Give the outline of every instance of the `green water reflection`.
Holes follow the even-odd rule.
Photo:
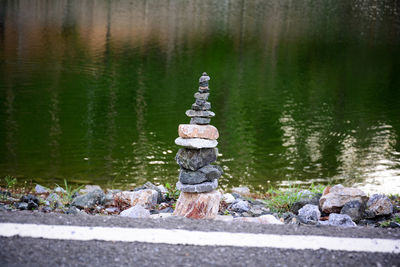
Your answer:
[[[190,122],[183,112],[191,106],[199,75],[205,70],[211,75],[211,103],[216,116],[211,122],[220,130],[219,150],[221,154],[218,162],[226,172],[220,182],[223,188],[245,184],[259,191],[271,185],[285,185],[290,180],[300,183],[323,182],[339,182],[386,192],[400,192],[400,8],[395,1],[277,1],[64,1],[0,1],[0,162],[0,176],[10,175],[51,185],[65,178],[72,182],[98,184],[106,186],[127,187],[150,180],[157,183],[177,181],[178,167],[174,160],[178,124]]]

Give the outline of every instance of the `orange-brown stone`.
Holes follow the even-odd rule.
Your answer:
[[[200,138],[214,140],[218,139],[219,135],[217,128],[211,125],[206,125],[186,124],[180,124],[178,129],[178,133],[180,137],[185,138]]]
[[[174,211],[173,215],[178,216],[194,219],[213,219],[217,216],[221,199],[221,195],[218,191],[214,190],[206,193],[189,193],[181,192]]]

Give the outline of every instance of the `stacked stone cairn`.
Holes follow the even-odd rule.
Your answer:
[[[216,127],[209,125],[211,118],[215,116],[214,112],[210,111],[211,107],[210,102],[207,102],[209,95],[209,91],[208,82],[211,78],[204,72],[199,80],[199,90],[193,95],[196,100],[191,109],[186,111],[186,115],[191,118],[190,124],[183,124],[179,125],[178,130],[179,137],[175,140],[176,145],[183,146],[177,153],[176,160],[180,167],[179,180],[176,186],[181,192],[173,215],[196,219],[210,219],[215,218],[218,212],[221,195],[216,189],[218,185],[218,180],[224,172],[219,166],[210,164],[217,160],[218,151],[217,147],[219,134]]]

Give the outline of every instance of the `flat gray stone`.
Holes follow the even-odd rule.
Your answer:
[[[200,193],[212,191],[218,187],[218,180],[216,179],[210,182],[205,182],[200,184],[192,185],[186,184],[182,184],[179,180],[176,184],[176,188],[181,191],[183,192],[196,193]]]
[[[190,170],[195,171],[217,160],[218,148],[210,148],[194,149],[182,148],[177,151],[176,157],[176,161],[182,168]]]
[[[199,149],[204,148],[214,148],[218,145],[218,141],[214,140],[205,139],[197,138],[183,138],[179,137],[175,139],[175,144],[181,146],[189,148]]]
[[[188,110],[184,113],[189,117],[199,117],[210,118],[215,116],[215,113],[211,111],[195,110]]]
[[[120,216],[124,217],[135,218],[148,218],[150,217],[150,213],[149,210],[146,209],[140,205],[135,205],[135,206],[125,210],[120,213]]]
[[[215,179],[219,179],[223,173],[222,169],[220,166],[214,165],[207,165],[195,171],[193,171],[181,168],[179,176],[179,181],[183,184],[189,184],[193,185],[202,183],[208,181],[212,181]]]
[[[209,94],[210,93],[203,93],[197,92],[194,94],[194,98],[196,98],[198,100],[206,100],[204,101],[208,100]]]
[[[206,125],[210,123],[211,119],[209,118],[196,117],[192,117],[190,121],[190,125],[191,124]]]
[[[35,192],[39,194],[48,193],[48,189],[38,184],[35,186]]]
[[[197,104],[197,100],[192,106],[192,110],[199,111],[206,111],[211,109],[211,104],[210,102],[206,102],[203,104]]]
[[[346,227],[355,227],[356,225],[349,216],[345,214],[341,214],[331,213],[329,216],[328,224],[333,226]]]

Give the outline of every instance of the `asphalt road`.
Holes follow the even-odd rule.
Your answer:
[[[400,266],[400,254],[334,251],[323,249],[314,250],[308,249],[302,250],[270,248],[219,246],[204,246],[161,244],[136,242],[83,241],[69,240],[57,240],[14,236],[12,237],[0,237],[0,266],[138,266],[152,266],[156,265],[187,266],[306,266]],[[219,232],[296,235],[310,235],[344,237],[375,238],[400,240],[400,230],[394,229],[359,228],[346,229],[323,226],[261,225],[250,223],[189,220],[180,218],[156,219],[133,219],[114,216],[91,216],[55,214],[47,214],[32,212],[12,212],[0,211],[0,222],[58,225],[91,226],[141,228],[181,229],[210,232]]]

